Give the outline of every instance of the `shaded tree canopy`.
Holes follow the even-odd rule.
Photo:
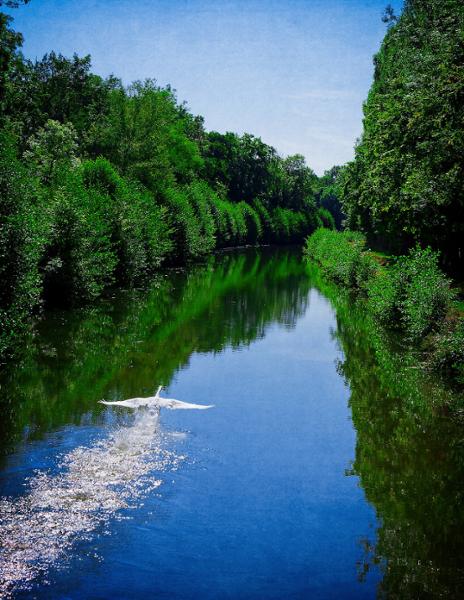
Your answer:
[[[464,3],[460,0],[406,0],[402,14],[397,20],[390,14],[390,25],[380,50],[374,60],[375,69],[374,80],[364,107],[364,128],[362,137],[356,148],[355,159],[345,169],[342,188],[344,208],[349,226],[363,230],[371,236],[387,243],[392,250],[402,250],[419,242],[441,250],[447,262],[457,264],[462,261],[464,233],[464,78]]]

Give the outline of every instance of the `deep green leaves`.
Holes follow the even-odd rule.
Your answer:
[[[442,251],[445,262],[457,269],[462,263],[464,232],[464,77],[464,3],[460,0],[408,0],[399,20],[391,12],[387,16],[391,26],[375,59],[375,76],[364,110],[364,131],[353,162],[344,170],[342,190],[343,203],[350,227],[363,230],[373,239],[396,252],[412,247],[418,242]]]

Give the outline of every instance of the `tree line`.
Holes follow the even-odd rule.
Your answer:
[[[375,70],[373,83],[364,106],[364,123],[363,134],[355,150],[355,159],[343,168],[338,179],[338,196],[342,203],[347,227],[367,233],[370,243],[396,253],[401,253],[417,244],[428,245],[441,252],[443,264],[451,271],[462,274],[464,242],[464,4],[461,0],[406,0],[401,16],[397,17],[391,8],[387,9],[384,20],[388,23],[388,29],[380,49],[374,59]]]
[[[0,279],[0,355],[5,354],[33,311],[48,303],[75,303],[94,299],[113,285],[137,286],[164,265],[179,265],[206,255],[219,248],[258,243],[298,243],[320,225],[334,227],[334,217],[319,199],[317,177],[300,155],[282,158],[275,149],[251,134],[207,132],[203,118],[192,114],[170,86],[161,87],[152,78],[126,86],[115,76],[104,78],[92,73],[90,56],[70,58],[51,52],[39,60],[30,61],[21,54],[22,35],[13,30],[11,17],[0,12]]]

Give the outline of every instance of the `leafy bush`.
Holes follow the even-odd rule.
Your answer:
[[[288,242],[290,237],[290,225],[287,210],[278,207],[272,212],[273,228],[274,237],[273,241],[281,240],[283,242]]]
[[[44,127],[39,128],[37,132],[30,137],[27,142],[27,148],[23,156],[29,167],[44,183],[52,183],[59,170],[64,166],[75,167],[80,163],[77,157],[78,146],[77,141],[77,134],[72,123],[62,124],[55,120],[49,119],[46,123]]]
[[[429,248],[423,249],[417,248],[411,251],[409,256],[400,258],[398,262],[398,269],[403,268],[406,281],[404,299],[401,309],[404,326],[409,335],[414,339],[418,339],[432,331],[436,331],[441,325],[453,298],[453,293],[450,287],[450,283],[438,266],[439,255]]]
[[[187,195],[187,199],[193,209],[195,215],[200,227],[201,254],[205,254],[209,253],[215,248],[216,242],[216,225],[213,213],[212,206],[214,202],[214,193],[205,182],[199,181],[196,181],[183,188]]]
[[[445,327],[445,318],[450,309],[454,294],[450,287],[450,283],[438,265],[438,253],[429,248],[423,249],[417,247],[406,256],[398,257],[392,265],[381,268],[371,253],[365,250],[365,243],[362,235],[348,231],[342,233],[323,229],[319,229],[306,240],[305,252],[306,258],[318,262],[326,274],[335,281],[347,287],[367,292],[369,310],[380,323],[387,327],[401,329],[410,341],[417,343],[430,334],[436,332],[436,336],[430,340],[431,346],[431,364],[436,369],[449,372],[464,384],[464,320],[454,327],[450,324]]]
[[[316,217],[319,223],[319,226],[329,229],[336,229],[335,222],[333,215],[331,214],[329,210],[323,207],[319,207],[316,213]]]
[[[393,265],[384,269],[380,269],[371,254],[365,250],[365,240],[361,234],[348,231],[339,232],[320,229],[307,239],[305,250],[307,256],[319,262],[329,277],[347,287],[366,290],[368,295],[368,306],[377,319],[385,325],[403,328],[411,339],[416,340],[438,328],[442,322],[453,296],[448,280],[438,267],[438,254],[430,249],[415,248],[408,256],[399,257]]]
[[[166,209],[158,206],[151,194],[135,183],[121,177],[108,161],[100,158],[93,161],[87,161],[82,165],[80,172],[87,192],[100,207],[99,209],[110,230],[111,247],[117,258],[116,276],[118,281],[130,283],[138,282],[158,268],[173,247],[166,216]]]
[[[270,211],[266,207],[261,200],[255,199],[252,205],[258,216],[259,217],[262,229],[262,242],[270,242],[274,235],[274,225]]]
[[[174,250],[170,258],[172,262],[184,262],[202,255],[201,225],[189,200],[187,195],[183,189],[179,188],[170,188],[165,193],[165,199],[174,233],[173,237],[174,245]]]
[[[350,231],[338,232],[321,228],[313,233],[308,239],[305,248],[306,256],[319,262],[328,276],[344,286],[352,288],[364,288],[367,280],[375,270],[375,262],[365,251],[365,241],[363,235]]]
[[[240,208],[245,220],[246,226],[246,237],[245,241],[249,244],[255,244],[261,239],[263,231],[259,215],[250,205],[244,202],[240,202],[238,205]]]
[[[307,214],[302,212],[280,207],[277,207],[272,214],[273,227],[272,230],[272,240],[279,243],[297,243],[302,241],[313,229],[313,222],[311,213]]]
[[[395,323],[404,330],[411,339],[416,340],[439,328],[445,316],[453,297],[448,280],[438,267],[438,254],[429,248],[423,249],[417,247],[407,256],[399,257],[393,265],[369,284],[369,304],[372,311],[383,323],[391,325]]]
[[[369,308],[374,315],[383,325],[391,327],[399,326],[401,322],[401,315],[400,311],[402,287],[401,282],[402,279],[401,274],[394,266],[387,270],[381,270],[378,275],[368,283]]]
[[[233,208],[231,203],[216,196],[215,200],[212,204],[212,211],[216,226],[217,233],[216,242],[218,247],[223,248],[232,244],[232,241],[235,235],[235,225],[233,217]]]
[[[16,335],[22,331],[27,323],[27,318],[40,301],[41,281],[39,270],[39,262],[47,231],[47,225],[44,213],[41,209],[41,189],[38,181],[30,176],[16,156],[15,141],[3,131],[0,135],[0,319],[0,356],[11,346]]]
[[[457,325],[447,327],[445,331],[437,336],[435,351],[432,356],[431,365],[434,369],[450,375],[456,379],[459,383],[464,384],[464,319],[460,319]]]
[[[234,237],[233,238],[234,245],[241,245],[246,242],[247,232],[247,225],[242,203],[231,203],[231,212],[233,220]]]
[[[43,294],[47,302],[53,303],[80,300],[89,300],[100,295],[104,289],[113,283],[117,259],[111,240],[111,228],[105,216],[104,196],[86,189],[78,173],[69,172],[58,188],[47,199],[47,213],[50,226],[50,231],[41,261],[41,270],[44,286]]]

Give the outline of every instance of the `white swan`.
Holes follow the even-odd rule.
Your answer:
[[[110,406],[120,406],[134,409],[142,407],[147,407],[160,409],[161,408],[165,408],[173,410],[184,409],[192,409],[205,410],[213,407],[215,405],[202,405],[184,402],[175,399],[165,398],[161,398],[159,395],[162,389],[161,385],[156,392],[155,396],[143,398],[135,398],[119,401],[109,401],[101,400],[100,403]]]

